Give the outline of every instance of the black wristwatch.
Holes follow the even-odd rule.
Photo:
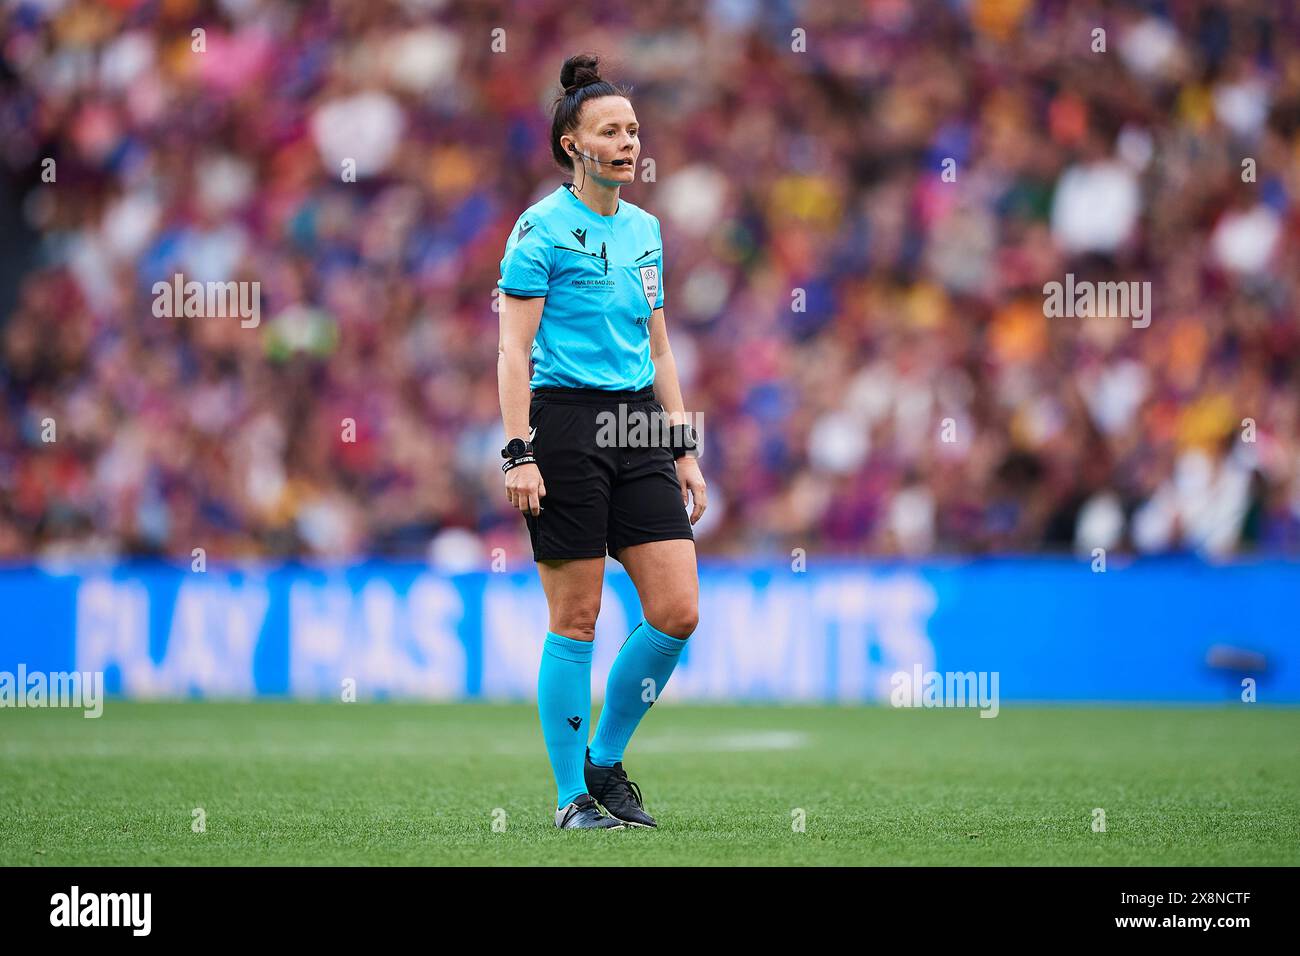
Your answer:
[[[501,451],[502,457],[506,459],[520,458],[533,453],[533,448],[530,442],[521,438],[512,438]]]
[[[693,457],[698,457],[698,436],[694,429],[691,425],[685,423],[672,426],[669,432],[671,449],[674,460],[689,455]]]
[[[501,455],[505,460],[502,466],[503,473],[524,464],[536,464],[532,443],[521,438],[512,438],[501,451]]]

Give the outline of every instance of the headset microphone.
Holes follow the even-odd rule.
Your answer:
[[[571,144],[569,148],[571,152],[593,161],[598,164],[622,166],[623,165],[630,165],[633,161],[630,159],[622,158],[611,161],[602,161],[595,157],[581,152],[577,150],[575,145]]]

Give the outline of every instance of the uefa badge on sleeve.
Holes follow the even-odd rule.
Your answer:
[[[653,311],[659,288],[659,273],[656,265],[648,265],[639,267],[643,289],[649,308]]]

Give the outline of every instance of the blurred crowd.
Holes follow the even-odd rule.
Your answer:
[[[605,78],[631,85],[642,138],[642,175],[622,196],[660,217],[665,243],[666,316],[688,410],[700,417],[711,506],[696,530],[701,555],[1078,553],[1300,554],[1300,6],[1267,0],[759,2],[642,3],[223,0],[13,0],[0,15],[0,168],[13,209],[3,258],[23,264],[0,324],[0,558],[158,555],[244,558],[402,556],[473,568],[502,553],[511,565],[532,563],[524,523],[503,494],[494,288],[509,228],[523,209],[567,179],[550,158],[548,111],[566,55],[599,52]],[[261,319],[156,316],[152,287],[179,272],[188,280],[260,282]],[[1046,317],[1043,285],[1075,280],[1150,282],[1150,325],[1117,316]]]

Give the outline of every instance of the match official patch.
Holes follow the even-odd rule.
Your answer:
[[[642,285],[649,306],[653,311],[659,288],[659,273],[656,265],[639,266]]]

